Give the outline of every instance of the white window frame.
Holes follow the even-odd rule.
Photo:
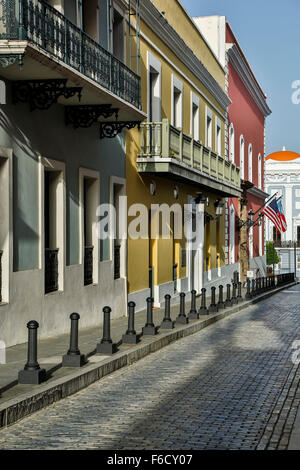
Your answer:
[[[0,80],[0,104],[3,105],[7,104],[7,102],[6,98],[7,92],[6,83],[2,80]]]
[[[162,91],[161,76],[161,70],[162,66],[160,61],[147,50],[147,109],[148,121],[150,121],[150,101],[151,97],[150,82],[150,78],[151,70],[154,70],[158,75],[158,79],[154,91],[154,96],[157,101],[154,108],[157,115],[157,122],[161,122],[161,116],[162,112],[161,110],[162,96],[161,89]]]
[[[193,138],[194,140],[199,141],[200,139],[200,100],[198,96],[193,92],[191,91],[191,105],[190,130],[190,134]],[[194,104],[197,108],[195,119],[194,120],[194,115],[193,110]]]
[[[93,209],[94,217],[92,231],[93,258],[93,285],[98,284],[99,280],[100,241],[99,238],[97,228],[98,219],[96,215],[97,208],[100,204],[100,173],[101,172],[80,167],[79,170],[79,241],[80,245],[79,254],[79,263],[84,269],[84,248],[85,250],[84,241],[84,178],[87,177],[93,179],[95,182],[95,190],[96,196]]]
[[[217,117],[215,119],[215,152],[219,155],[223,154],[222,153],[222,130],[221,119]],[[218,131],[219,128],[219,133]]]
[[[240,137],[240,175],[241,179],[245,180],[245,140],[242,134]]]
[[[0,157],[2,161],[0,177],[1,196],[0,203],[0,213],[1,217],[0,234],[0,249],[3,250],[2,258],[1,262],[2,266],[2,302],[0,306],[9,303],[10,299],[10,279],[13,272],[13,149],[6,147],[0,147]]]
[[[52,295],[64,291],[65,270],[66,264],[66,182],[66,178],[65,163],[63,162],[39,156],[39,198],[40,202],[39,213],[39,230],[40,234],[39,253],[39,266],[43,271],[43,276],[45,269],[45,243],[44,236],[45,232],[44,221],[44,173],[46,168],[50,171],[54,171],[60,173],[56,194],[57,198],[56,204],[57,212],[57,231],[56,235],[57,239],[56,247],[59,248],[58,257],[58,290],[44,295]]]
[[[183,83],[173,74],[172,73],[171,98],[171,115],[172,119],[171,122],[173,126],[182,129],[183,123]],[[176,113],[178,113],[178,126],[174,121],[174,114],[175,108],[174,110],[175,105],[174,100],[174,91],[177,90],[180,94],[179,101],[177,106]]]
[[[262,189],[262,158],[260,152],[258,155],[258,188],[261,189]]]
[[[118,5],[117,2],[113,2],[112,8],[113,14],[115,9],[123,19],[122,21],[123,37],[123,56],[121,60],[125,63],[126,63],[126,21],[125,17],[126,15],[125,10]],[[114,49],[113,40],[113,18],[111,18],[112,44],[112,48],[111,52],[113,53],[113,47]],[[99,35],[99,27],[100,29],[99,23],[99,19],[98,22],[98,37]],[[99,8],[98,11],[98,16],[99,14]]]
[[[249,258],[253,258],[254,246],[254,239],[253,235],[254,235],[253,227],[252,225],[249,229]]]
[[[122,223],[123,235],[120,241],[121,248],[120,251],[120,276],[122,279],[126,278],[127,270],[127,205],[126,208],[124,207],[123,219]],[[114,201],[114,185],[116,184],[122,186],[121,196],[126,196],[127,191],[126,186],[126,180],[127,179],[115,176],[110,176],[110,204],[113,205]],[[110,259],[113,264],[114,262],[113,256],[114,244],[114,239],[110,239]],[[119,222],[117,219],[116,223],[118,224]]]
[[[205,143],[206,147],[212,150],[213,150],[213,114],[211,109],[207,106],[206,105],[205,122]],[[208,127],[208,117],[210,120],[210,130]]]
[[[235,132],[233,123],[231,123],[229,129],[229,161],[232,161],[230,162],[235,163]]]
[[[252,182],[253,178],[253,148],[251,142],[248,147],[248,181]]]

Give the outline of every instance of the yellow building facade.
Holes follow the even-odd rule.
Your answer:
[[[145,299],[150,295],[154,297],[155,305],[160,306],[166,293],[174,297],[180,292],[187,292],[195,288],[199,292],[213,270],[221,270],[225,263],[225,214],[219,215],[218,211],[227,196],[240,196],[240,180],[239,169],[225,159],[226,109],[230,101],[225,92],[225,72],[192,20],[178,1],[145,0],[140,7],[140,33],[139,38],[141,65],[142,110],[147,114],[147,120],[142,123],[140,128],[126,133],[126,172],[128,208],[132,208],[128,220],[129,227],[140,214],[134,204],[142,204],[148,215],[147,235],[150,235],[151,222],[154,227],[152,207],[163,205],[181,207],[182,227],[184,223],[185,205],[190,204],[192,219],[196,212],[200,196],[203,214],[203,225],[198,228],[202,233],[204,243],[201,254],[193,250],[185,234],[181,237],[174,230],[178,215],[171,213],[169,222],[170,236],[167,240],[159,230],[153,238],[143,235],[136,239],[128,237],[127,271],[128,277],[128,298],[136,303],[138,309],[145,308]]]

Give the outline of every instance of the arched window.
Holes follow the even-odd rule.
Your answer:
[[[252,167],[252,158],[253,160],[252,153],[252,144],[249,144],[248,153],[248,179],[251,183],[253,178]]]
[[[236,162],[235,161],[235,157],[234,140],[234,128],[232,123],[231,123],[229,131],[229,158],[232,163]]]
[[[240,137],[240,177],[241,179],[245,179],[244,164],[244,139],[242,135]]]
[[[261,154],[259,154],[258,157],[258,188],[261,189],[262,189],[262,161]]]
[[[230,219],[229,224],[230,224],[229,228],[230,230],[229,243],[229,261],[230,265],[235,263],[235,210],[233,204],[230,207],[229,215]]]

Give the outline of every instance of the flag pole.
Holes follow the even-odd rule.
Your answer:
[[[264,203],[253,215],[253,216],[257,214],[260,210],[264,208],[266,205],[267,204],[279,193],[277,191],[276,193],[272,195],[269,199],[267,199]]]

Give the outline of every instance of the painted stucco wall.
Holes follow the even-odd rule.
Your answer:
[[[49,110],[30,112],[27,104],[9,105],[0,106],[0,147],[12,150],[11,166],[13,170],[11,179],[13,207],[11,235],[13,240],[9,255],[11,260],[8,279],[9,291],[0,308],[0,322],[1,338],[9,346],[27,341],[26,322],[35,318],[40,324],[39,337],[45,337],[68,332],[70,327],[69,316],[74,310],[81,314],[81,326],[85,327],[98,324],[102,317],[102,309],[106,304],[113,308],[112,317],[118,317],[125,314],[126,296],[126,278],[114,280],[113,262],[110,258],[110,248],[109,241],[102,242],[99,257],[96,261],[96,268],[99,276],[97,285],[84,286],[84,266],[79,261],[80,238],[79,233],[79,167],[94,170],[100,174],[100,203],[110,202],[110,190],[111,176],[125,177],[125,141],[122,135],[114,139],[99,141],[99,127],[95,125],[88,129],[75,129],[65,125],[64,106],[54,104]],[[39,156],[65,163],[65,190],[66,214],[64,223],[66,263],[63,267],[64,277],[63,290],[45,295],[44,282],[44,256],[41,252],[41,266],[39,266],[40,240],[44,237],[39,228],[39,209],[43,204],[39,187]]]
[[[192,82],[217,109],[212,109],[214,117],[216,116],[221,120],[222,132],[222,154],[224,154],[225,148],[225,132],[224,128],[225,120],[225,111],[221,107],[215,98],[205,87],[201,81],[193,74],[189,68],[178,59],[174,51],[167,47],[161,39],[155,35],[145,22],[141,21],[141,30],[146,37],[141,36],[141,72],[142,94],[142,108],[144,112],[148,113],[148,89],[147,85],[148,79],[148,74],[147,53],[148,51],[161,62],[162,72],[161,70],[162,80],[162,101],[161,108],[162,118],[167,118],[171,119],[171,102],[172,93],[171,89],[172,73],[183,83],[183,132],[189,135],[191,132],[191,101],[190,92],[193,92],[200,97],[200,140],[205,143],[205,133],[206,105],[211,106],[199,92],[191,84]],[[213,125],[213,144],[215,144],[215,125]],[[169,60],[165,60],[166,55]],[[223,74],[225,78],[225,72]]]
[[[240,137],[243,136],[244,140],[244,179],[249,180],[248,150],[251,143],[252,147],[252,181],[257,188],[258,186],[258,156],[261,155],[261,172],[262,190],[264,179],[264,118],[262,113],[252,98],[232,64],[229,61],[228,68],[228,78],[229,88],[228,93],[232,102],[228,108],[228,130],[232,122],[234,127],[234,155],[235,163],[240,167]],[[248,203],[247,208],[248,212],[251,208],[254,212],[263,205],[265,199],[260,199],[248,193],[247,196]],[[253,257],[259,256],[259,226],[253,227]],[[238,218],[240,212],[239,201],[235,198],[229,198],[229,206],[233,204]],[[238,235],[236,232],[235,239],[236,248],[235,253],[236,261],[238,261]],[[228,146],[230,150],[229,134],[228,136]],[[263,244],[263,254],[264,252],[264,242]]]
[[[100,201],[106,203],[110,201],[110,175],[125,177],[125,144],[123,135],[115,139],[99,141],[99,128],[95,125],[89,129],[79,129],[75,130],[70,126],[65,126],[64,119],[64,106],[56,105],[46,111],[37,111],[30,113],[27,104],[1,106],[0,123],[0,139],[1,145],[13,148],[14,186],[14,267],[16,271],[36,268],[38,264],[38,175],[37,165],[38,156],[66,162],[66,206],[67,265],[78,264],[79,254],[79,168],[82,167],[95,170],[100,172]],[[107,260],[109,255],[108,242],[104,240],[101,248],[102,260]]]
[[[172,120],[172,74],[182,82],[183,88],[182,108],[183,112],[183,133],[191,135],[191,92],[195,93],[199,100],[200,127],[199,138],[205,143],[206,121],[206,105],[213,111],[213,150],[215,150],[215,120],[217,116],[221,120],[222,144],[222,156],[225,151],[225,112],[199,79],[177,57],[173,50],[169,49],[144,21],[141,21],[141,72],[142,94],[142,108],[144,112],[148,113],[148,54],[154,57],[161,64],[161,118]],[[147,239],[141,240],[128,240],[128,293],[143,292],[143,298],[149,296],[149,264],[154,265],[154,286],[160,286],[166,285],[173,283],[173,261],[178,264],[177,273],[177,279],[187,279],[187,268],[181,265],[181,253],[186,247],[185,240],[177,241],[173,244],[173,240],[164,240],[160,238],[151,242]],[[126,169],[128,204],[139,203],[145,204],[149,211],[151,204],[170,204],[179,203],[182,207],[188,203],[188,196],[196,196],[196,192],[204,189],[200,186],[194,186],[176,181],[166,177],[151,175],[142,175],[138,173],[136,160],[140,151],[140,132],[135,129],[127,134],[127,154]],[[205,259],[209,257],[208,270],[216,267],[218,253],[221,266],[225,264],[224,242],[225,236],[225,217],[222,217],[217,227],[213,227],[214,221],[210,222],[211,227],[209,241],[206,245]],[[189,38],[195,38],[193,29],[189,29],[189,35],[186,30],[186,15],[176,2],[153,2],[161,10],[168,12],[166,17],[171,24],[176,26],[176,30],[186,41],[190,48]],[[213,204],[217,198],[215,194],[204,191],[205,195],[209,196],[211,202],[206,211],[214,216],[214,208]],[[203,63],[208,58],[216,66],[217,62],[206,44],[207,55],[201,59]],[[194,52],[201,55],[201,38],[197,31],[198,42],[194,43]],[[156,196],[150,196],[150,181],[156,182]],[[217,64],[218,74],[222,74],[222,84],[225,79],[225,72]],[[179,199],[175,200],[173,192],[176,184],[179,191]],[[214,104],[215,110],[204,96]],[[197,88],[205,95],[202,97]],[[128,224],[133,220],[129,217]]]
[[[177,32],[184,40],[197,57],[198,57],[224,90],[225,88],[225,76],[224,71],[220,64],[205,40],[200,35],[197,27],[187,13],[180,2],[176,0],[153,0],[154,5],[161,11],[165,11],[164,16]]]
[[[281,240],[286,241],[295,240],[297,237],[297,227],[300,226],[300,178],[299,174],[300,170],[300,159],[298,158],[291,161],[275,161],[271,159],[266,160],[265,170],[266,172],[266,190],[271,194],[278,192],[278,196],[282,196],[281,200],[287,224],[287,231],[281,234]],[[267,224],[266,236],[268,240],[273,240],[273,224],[268,221]]]

